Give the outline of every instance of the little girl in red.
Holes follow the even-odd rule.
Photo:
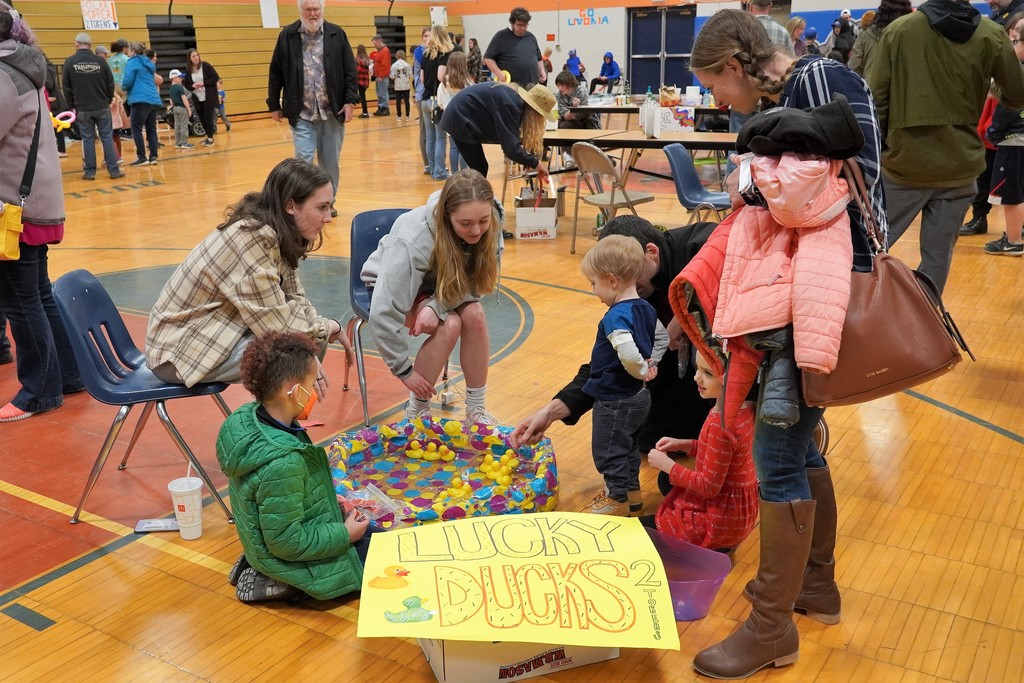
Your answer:
[[[744,403],[729,432],[722,427],[723,387],[722,378],[715,375],[705,358],[697,353],[695,381],[701,397],[717,400],[703,426],[696,444],[690,439],[662,438],[648,454],[649,465],[667,473],[673,486],[653,517],[641,520],[650,527],[653,520],[657,530],[696,545],[717,550],[731,550],[750,534],[758,518],[758,487],[752,456],[752,443],[755,417],[753,403]],[[676,463],[668,456],[666,452],[692,452],[696,461],[693,471]]]

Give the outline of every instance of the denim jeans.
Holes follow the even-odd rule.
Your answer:
[[[645,388],[630,398],[611,401],[595,400],[592,415],[592,450],[595,467],[604,478],[609,497],[619,501],[626,501],[628,490],[640,490],[639,473],[641,459],[638,438],[651,404],[650,392]]]
[[[333,182],[335,193],[337,192],[340,178],[339,159],[344,138],[345,128],[336,118],[332,118],[315,121],[298,119],[296,127],[292,127],[295,156],[310,163],[314,162],[314,153],[317,165],[327,173]]]
[[[0,312],[0,358],[10,352],[11,346],[6,331],[7,320],[4,314]]]
[[[763,500],[771,502],[787,502],[795,500],[808,500],[812,498],[805,469],[826,467],[826,462],[813,441],[814,431],[824,412],[824,408],[807,406],[801,400],[799,404],[800,416],[798,422],[786,429],[757,422],[755,429],[753,451],[754,462],[760,486],[760,495]]]
[[[104,155],[104,163],[110,173],[115,173],[118,169],[116,149],[114,145],[111,114],[109,108],[100,110],[77,112],[77,121],[81,137],[83,153],[83,169],[86,174],[95,175],[97,164],[95,144],[97,129]]]
[[[389,111],[389,103],[390,99],[389,88],[389,78],[377,78],[375,82],[376,86],[377,102],[378,110]]]
[[[63,394],[81,390],[83,386],[65,327],[52,294],[52,285],[48,277],[46,245],[29,245],[22,243],[21,258],[16,261],[0,261],[0,312],[9,319],[13,338],[17,348],[17,375],[22,388],[11,401],[19,410],[30,412],[43,412],[62,406]]]
[[[139,160],[146,160],[146,149],[142,133],[144,128],[148,143],[150,160],[156,160],[158,156],[158,149],[159,145],[156,128],[156,117],[159,106],[154,104],[144,103],[134,103],[131,108],[131,129],[137,152]]]
[[[421,103],[421,117],[424,121],[426,139],[425,144],[427,159],[427,167],[431,172],[432,177],[437,180],[445,178],[447,174],[445,164],[446,132],[431,120],[431,112],[436,104],[436,98],[426,98]]]
[[[453,140],[448,136],[449,150],[449,168],[451,173],[454,173],[460,170],[469,168],[468,164],[464,160],[461,155],[458,148]]]

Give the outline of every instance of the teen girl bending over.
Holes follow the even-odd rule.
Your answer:
[[[363,267],[361,278],[372,289],[369,326],[384,361],[410,391],[406,418],[427,416],[434,385],[456,343],[460,341],[460,365],[466,381],[467,421],[494,423],[484,408],[489,356],[489,337],[485,313],[479,299],[494,290],[497,282],[499,238],[504,214],[487,179],[477,171],[467,169],[451,175],[441,190],[432,194],[425,205],[400,216]],[[410,356],[410,336],[427,336],[414,358]]]

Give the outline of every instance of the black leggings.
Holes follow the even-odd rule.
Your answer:
[[[453,137],[452,138],[464,160],[469,167],[479,172],[486,177],[488,172],[489,167],[482,144],[474,142],[463,141]]]
[[[207,139],[212,139],[214,136],[214,129],[216,121],[216,113],[218,108],[218,104],[215,91],[213,98],[208,96],[206,101],[199,101],[197,97],[193,100]]]

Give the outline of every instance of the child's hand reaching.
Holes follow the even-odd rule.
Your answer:
[[[361,539],[365,533],[369,523],[369,519],[364,516],[357,510],[352,510],[345,519],[344,523],[349,533],[351,543]]]
[[[683,439],[663,437],[656,443],[655,448],[660,451],[666,452],[679,452],[689,454],[692,449],[693,443],[693,439]]]
[[[648,461],[651,466],[665,473],[670,473],[675,464],[675,462],[663,451],[656,449],[651,449],[648,453]]]
[[[648,369],[644,378],[645,381],[648,382],[654,380],[657,375],[657,365],[648,359],[647,361],[648,365]]]

